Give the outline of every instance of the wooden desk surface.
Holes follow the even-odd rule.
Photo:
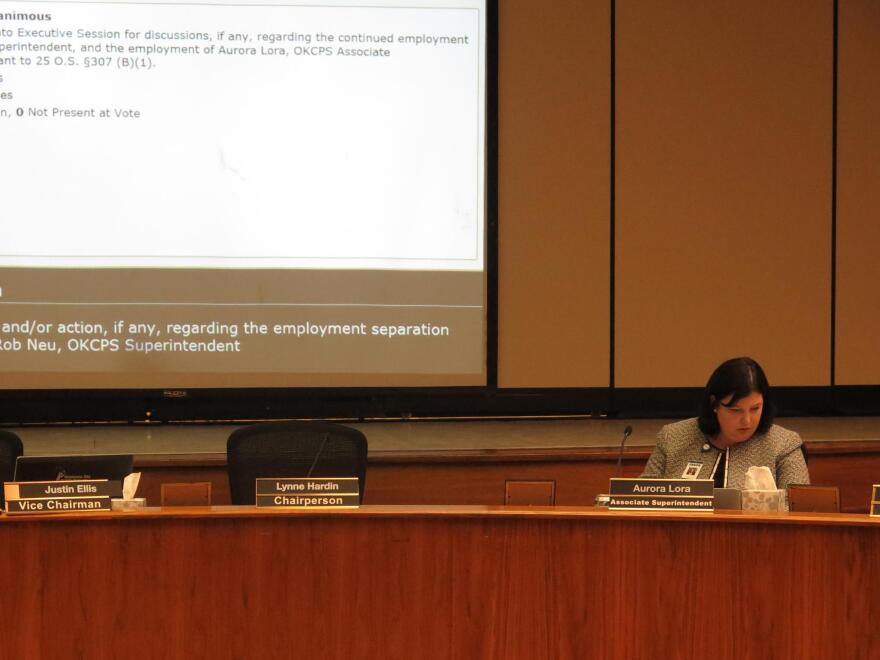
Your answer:
[[[880,523],[864,515],[616,512],[579,508],[514,508],[475,506],[365,506],[358,510],[279,512],[234,507],[150,509],[135,513],[95,513],[3,518],[0,522],[0,547],[6,568],[0,574],[0,642],[10,658],[355,658],[477,659],[794,658],[880,658],[880,635],[872,624],[880,613]]]
[[[761,513],[733,510],[718,510],[710,512],[641,511],[611,511],[605,508],[557,506],[552,507],[532,506],[527,507],[468,505],[374,505],[348,509],[277,509],[248,506],[176,507],[146,507],[138,511],[124,512],[85,512],[29,515],[13,514],[0,514],[0,523],[27,523],[56,521],[107,521],[175,519],[282,518],[291,517],[310,518],[319,517],[339,519],[351,518],[446,519],[478,518],[485,519],[610,520],[637,520],[673,522],[740,523],[782,525],[863,526],[880,526],[880,517],[873,518],[865,514],[817,513]]]

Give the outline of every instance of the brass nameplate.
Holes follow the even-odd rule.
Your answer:
[[[709,480],[652,479],[645,478],[611,478],[608,509],[621,510],[661,510],[706,512],[714,510],[714,482]]]
[[[84,497],[82,498],[59,498],[6,500],[7,514],[71,513],[78,513],[90,511],[111,511],[110,497]]]
[[[311,477],[307,478],[257,478],[256,483],[256,507],[311,508],[352,508],[360,505],[358,478],[351,477],[339,478]]]
[[[114,496],[120,489],[120,482],[103,480],[64,480],[37,482],[9,482],[5,484],[5,494],[7,499],[55,498],[80,497]]]
[[[120,490],[120,481],[99,480],[65,480],[38,482],[8,482],[4,484],[7,514],[71,513],[89,511],[110,511],[110,497]]]

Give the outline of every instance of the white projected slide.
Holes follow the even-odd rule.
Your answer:
[[[0,229],[0,267],[300,268],[482,271],[483,267],[485,183],[485,58],[483,1],[383,2],[378,7],[354,0],[302,4],[266,2],[0,2]]]

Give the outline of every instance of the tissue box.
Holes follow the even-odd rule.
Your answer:
[[[137,498],[127,499],[115,498],[111,500],[111,510],[116,511],[136,511],[144,508],[146,504],[146,498]]]
[[[786,499],[784,490],[742,490],[742,509],[745,511],[757,511],[770,512],[787,511]]]

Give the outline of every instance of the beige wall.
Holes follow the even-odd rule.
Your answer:
[[[551,6],[530,0],[506,0],[500,3],[499,18],[499,305],[498,378],[500,387],[559,387],[604,386],[608,384],[609,302],[610,70],[610,9],[607,0],[554,0]]]
[[[838,148],[838,188],[837,221],[838,253],[836,368],[836,382],[842,384],[880,384],[880,351],[877,346],[880,333],[880,174],[880,53],[880,3],[875,0],[842,0],[839,11]]]
[[[615,58],[615,385],[622,387],[699,386],[721,359],[747,353],[762,362],[775,385],[827,385],[831,383],[833,46],[833,0],[615,0]],[[610,130],[610,2],[506,0],[500,3],[499,218],[499,387],[596,386],[609,385]],[[880,354],[865,362],[878,320],[877,263],[879,194],[874,173],[878,167],[878,2],[841,0],[838,344],[838,382],[880,382]]]
[[[662,2],[618,2],[617,29],[617,337],[616,369],[618,386],[682,386],[703,384],[713,366],[729,356],[748,354],[762,362],[774,384],[828,384],[830,361],[831,167],[833,17],[831,2],[744,0],[731,1],[669,0]]]

